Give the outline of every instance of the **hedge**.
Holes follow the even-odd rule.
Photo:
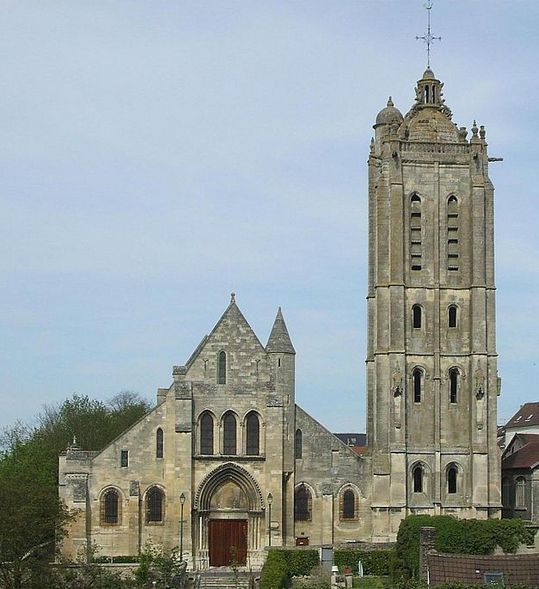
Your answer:
[[[523,520],[514,519],[494,520],[478,520],[474,519],[460,520],[450,516],[413,515],[402,521],[400,525],[395,548],[395,556],[392,563],[392,575],[395,580],[418,576],[419,562],[420,529],[427,526],[434,527],[436,531],[436,550],[446,553],[473,554],[492,554],[498,545],[505,552],[514,553],[521,543],[528,544],[533,543],[535,530],[529,528]]]
[[[272,549],[269,552],[261,574],[260,589],[281,589],[290,586],[291,577],[296,576],[304,576],[309,575],[312,569],[319,564],[319,558],[317,550],[286,550]]]
[[[281,589],[289,586],[289,578],[287,572],[287,566],[283,551],[277,550],[270,550],[261,572],[260,589]]]
[[[364,575],[386,576],[390,574],[391,570],[391,562],[394,556],[394,551],[390,549],[388,550],[380,550],[368,551],[353,549],[343,549],[334,551],[334,562],[342,573],[346,567],[351,568],[353,573],[357,574],[359,561],[361,561],[363,566]]]

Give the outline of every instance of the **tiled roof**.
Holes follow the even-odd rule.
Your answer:
[[[507,423],[505,427],[508,428],[520,427],[535,426],[539,425],[539,402],[525,403],[519,410]]]
[[[429,576],[430,584],[435,585],[449,581],[470,584],[485,584],[485,573],[503,573],[503,584],[509,586],[518,584],[533,587],[539,587],[539,554],[470,556],[466,555],[432,553],[428,555]]]
[[[524,469],[536,467],[539,463],[539,441],[536,439],[530,441],[518,450],[502,459],[502,469]],[[539,438],[539,435],[533,437],[534,438]],[[527,435],[531,437],[533,436],[529,434]]]

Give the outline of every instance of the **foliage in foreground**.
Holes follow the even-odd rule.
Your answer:
[[[436,528],[436,550],[446,553],[473,554],[492,554],[498,545],[505,553],[514,553],[520,544],[529,544],[533,543],[535,531],[526,525],[525,521],[516,519],[488,520],[478,520],[474,519],[460,520],[450,516],[413,515],[403,520],[400,525],[395,548],[395,556],[392,562],[392,576],[394,580],[413,578],[418,577],[419,563],[420,529],[428,526]]]
[[[107,404],[81,396],[75,395],[58,406],[47,407],[37,419],[34,428],[20,424],[3,432],[0,441],[0,504],[3,510],[0,523],[0,564],[0,583],[7,589],[54,587],[53,582],[44,582],[44,575],[52,574],[46,563],[54,557],[55,542],[61,540],[66,525],[71,517],[58,498],[58,456],[77,436],[77,444],[85,449],[100,450],[134,422],[144,415],[150,407],[134,393],[121,393]]]

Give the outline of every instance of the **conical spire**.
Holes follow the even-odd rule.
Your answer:
[[[279,307],[266,347],[266,352],[279,353],[286,353],[295,354],[295,350],[292,344],[280,307]]]

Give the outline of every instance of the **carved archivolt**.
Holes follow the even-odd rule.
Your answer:
[[[211,499],[215,492],[224,484],[231,481],[235,483],[242,491],[248,502],[248,508],[250,512],[260,512],[264,510],[265,506],[262,492],[257,482],[248,471],[234,463],[226,463],[208,474],[202,481],[196,493],[193,508],[199,511],[209,511],[211,508]]]

